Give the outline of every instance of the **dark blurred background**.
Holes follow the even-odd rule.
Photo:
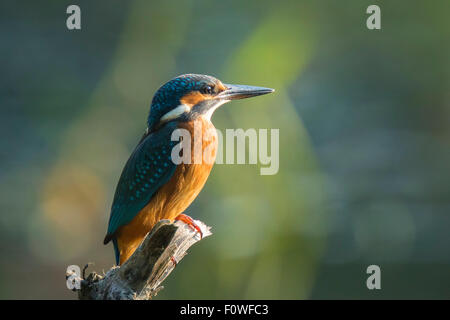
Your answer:
[[[280,128],[280,173],[261,177],[258,165],[215,165],[207,184],[187,213],[212,225],[214,235],[194,246],[169,278],[157,298],[288,299],[349,298],[450,298],[450,103],[450,33],[450,1],[215,1],[1,1],[0,7],[0,298],[76,299],[76,295],[65,287],[65,272],[68,265],[96,262],[89,270],[108,270],[114,262],[112,245],[102,246],[112,198],[121,169],[143,132],[151,98],[160,84],[181,73],[203,73],[213,75],[226,82],[275,87],[277,93],[250,101],[235,102],[220,109],[213,118],[216,128]],[[82,29],[74,32],[66,29],[66,7],[71,4],[80,5]],[[381,290],[366,289],[366,267],[372,264],[381,266]],[[373,3],[381,7],[381,30],[366,29],[366,8]]]

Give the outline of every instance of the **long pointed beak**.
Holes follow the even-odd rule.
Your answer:
[[[248,98],[266,94],[274,92],[276,90],[269,88],[243,85],[225,84],[228,89],[224,91],[217,95],[217,98],[225,100],[231,100]]]

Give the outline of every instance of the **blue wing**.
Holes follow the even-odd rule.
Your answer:
[[[113,201],[107,234],[104,241],[105,244],[114,238],[115,233],[119,227],[127,224],[148,204],[155,192],[173,176],[176,167],[171,158],[172,148],[179,142],[175,141],[171,141],[171,134],[177,125],[173,123],[169,123],[159,130],[144,137],[135,149],[125,165],[118,183]]]

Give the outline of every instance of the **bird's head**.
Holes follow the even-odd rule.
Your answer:
[[[152,131],[156,130],[167,122],[177,119],[192,119],[198,116],[204,116],[209,120],[216,109],[223,104],[235,99],[240,99],[252,97],[273,92],[275,90],[268,88],[251,86],[223,84],[221,81],[211,76],[194,74],[185,74],[177,77],[169,81],[159,88],[153,98],[148,119],[148,129]]]

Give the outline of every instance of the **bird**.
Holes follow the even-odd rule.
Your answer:
[[[134,252],[159,220],[166,219],[172,221],[181,220],[201,234],[201,230],[191,217],[183,213],[195,199],[203,188],[213,166],[218,145],[217,134],[214,126],[211,121],[212,114],[222,105],[233,100],[253,97],[274,92],[274,89],[254,86],[226,84],[212,76],[197,74],[184,74],[169,80],[157,90],[152,99],[145,132],[124,166],[116,188],[111,208],[107,231],[104,241],[105,245],[112,241],[117,265],[122,265]],[[189,133],[188,138],[181,142],[171,138],[176,130]],[[184,143],[185,148],[178,154],[189,160],[180,162],[174,149],[178,146],[181,150],[180,143]],[[200,161],[191,161],[199,159],[197,154],[207,151],[208,157],[200,157]],[[200,134],[200,140],[193,141]]]

